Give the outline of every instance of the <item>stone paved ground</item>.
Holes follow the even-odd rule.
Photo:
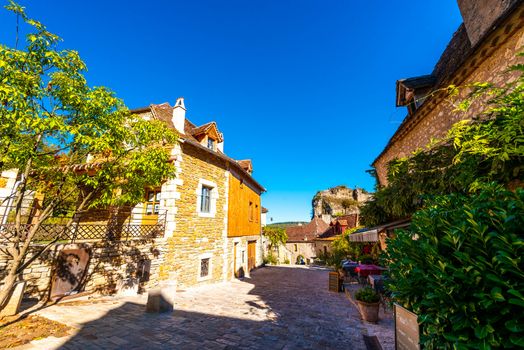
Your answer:
[[[253,271],[252,278],[222,284],[193,288],[177,293],[176,311],[172,314],[145,314],[145,297],[108,298],[91,303],[60,304],[38,311],[39,315],[73,326],[78,330],[69,337],[41,339],[21,348],[28,349],[161,349],[169,348],[190,349],[365,349],[362,334],[381,333],[361,322],[357,311],[349,302],[343,293],[334,293],[327,291],[327,270],[298,267],[269,267]]]

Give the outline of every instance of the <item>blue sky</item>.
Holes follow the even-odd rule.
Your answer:
[[[429,73],[462,20],[455,0],[357,1],[343,0],[321,1],[294,0],[176,1],[75,1],[57,0],[33,1],[23,0],[29,15],[47,25],[48,29],[64,39],[61,47],[78,50],[89,69],[86,75],[90,84],[108,86],[132,108],[168,101],[173,104],[178,96],[185,96],[188,118],[198,125],[215,119],[225,138],[225,153],[236,159],[253,159],[255,178],[268,189],[262,200],[274,222],[293,220],[309,220],[312,198],[316,191],[341,184],[373,190],[374,181],[365,171],[384,147],[405,115],[406,110],[395,108],[395,80]],[[15,18],[2,9],[0,13],[0,43],[14,45]]]

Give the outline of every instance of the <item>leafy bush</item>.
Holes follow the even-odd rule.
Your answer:
[[[491,184],[473,195],[454,194],[435,198],[427,203],[425,208],[414,215],[409,230],[398,232],[397,237],[389,240],[387,253],[384,257],[389,263],[391,280],[387,285],[394,299],[405,307],[418,314],[422,329],[421,344],[428,348],[449,348],[444,344],[452,344],[454,348],[488,349],[501,347],[512,348],[524,346],[524,224],[524,190],[520,189],[515,192],[508,191]]]
[[[290,260],[287,258],[285,258],[283,262],[283,264],[290,264]]]
[[[265,264],[269,264],[276,265],[278,263],[277,258],[271,253],[273,252],[269,252],[269,254],[263,259],[264,263]]]
[[[306,262],[304,261],[306,261],[304,257],[302,256],[304,255],[298,255],[296,259],[295,265],[296,264],[301,264],[302,261]]]
[[[375,263],[375,259],[370,255],[366,254],[367,255],[362,255],[360,258],[360,262],[363,264],[373,264]]]
[[[365,287],[357,291],[355,298],[360,301],[368,303],[375,303],[379,301],[380,299],[379,295],[373,289],[369,287]]]

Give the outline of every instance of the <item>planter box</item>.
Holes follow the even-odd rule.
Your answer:
[[[365,321],[375,323],[378,321],[378,317],[380,304],[379,302],[373,303],[368,303],[361,301],[357,300],[357,302],[361,316]]]

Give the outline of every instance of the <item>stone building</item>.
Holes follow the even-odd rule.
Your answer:
[[[392,159],[408,156],[412,151],[425,146],[434,138],[442,137],[457,121],[470,118],[478,114],[482,107],[480,103],[475,104],[465,113],[458,113],[448,97],[446,88],[450,85],[463,86],[476,82],[490,82],[497,86],[516,78],[517,73],[506,71],[509,66],[523,62],[522,57],[517,57],[517,53],[524,49],[524,2],[517,0],[457,0],[464,21],[454,34],[450,42],[430,74],[398,80],[396,84],[396,106],[406,106],[408,110],[407,115],[384,149],[372,164],[376,171],[379,184],[387,186],[387,165]],[[460,97],[465,97],[464,88]]]
[[[265,190],[252,176],[253,166],[250,160],[237,161],[224,154],[224,137],[214,121],[197,127],[186,118],[186,110],[183,98],[178,98],[174,107],[165,102],[132,111],[146,120],[161,120],[179,133],[179,142],[171,150],[171,157],[176,169],[176,177],[168,180],[160,186],[146,189],[144,202],[130,208],[116,208],[123,219],[116,219],[116,228],[112,212],[103,208],[103,216],[93,210],[83,216],[74,227],[74,238],[67,236],[63,240],[75,243],[57,243],[43,255],[33,261],[23,272],[23,280],[27,281],[26,296],[34,297],[55,296],[59,297],[80,291],[91,292],[114,293],[131,286],[136,292],[138,283],[146,289],[165,280],[176,281],[177,287],[182,288],[202,283],[212,283],[246,275],[254,268],[262,264],[263,254],[261,235],[261,208],[260,196]],[[75,267],[78,281],[66,286],[57,278],[57,263],[60,259]],[[17,174],[16,170],[2,173],[0,184],[1,199],[7,197],[14,190]],[[0,288],[9,256],[0,251]],[[45,224],[44,231],[52,234],[54,224]],[[88,256],[83,266],[78,260],[79,253]],[[30,256],[43,246],[37,243],[31,249]],[[0,233],[8,229],[10,224],[3,221]],[[57,285],[63,285],[62,291],[55,291]],[[80,166],[89,167],[94,164],[89,162]]]
[[[306,262],[310,262],[317,256],[316,249],[315,238],[324,233],[329,227],[320,217],[314,217],[311,222],[305,225],[290,226],[286,228],[286,233],[288,237],[287,241],[285,245],[284,258],[293,264],[297,262],[297,257],[302,256]],[[283,259],[282,254],[279,259]]]
[[[250,160],[237,161],[224,154],[224,138],[214,121],[197,127],[186,118],[186,110],[183,98],[179,98],[173,108],[167,102],[132,111],[145,119],[155,119],[163,121],[179,133],[179,144],[172,149],[177,174],[176,178],[169,180],[159,188],[149,190],[147,198],[153,198],[153,202],[147,202],[134,209],[150,215],[156,215],[161,211],[166,211],[166,227],[164,237],[166,244],[166,253],[158,271],[160,280],[176,277],[179,286],[184,287],[202,283],[224,281],[234,277],[246,275],[251,270],[262,263],[261,230],[261,207],[260,196],[264,189],[252,176],[253,166]]]
[[[303,257],[307,263],[311,262],[316,258],[327,253],[331,253],[332,249],[331,245],[334,239],[341,235],[346,229],[355,228],[358,224],[358,213],[343,216],[333,219],[329,225],[321,218],[316,216],[307,224],[287,227],[286,232],[288,239],[285,245],[284,252],[280,251],[280,260],[287,259],[291,264],[296,263],[299,256]]]

